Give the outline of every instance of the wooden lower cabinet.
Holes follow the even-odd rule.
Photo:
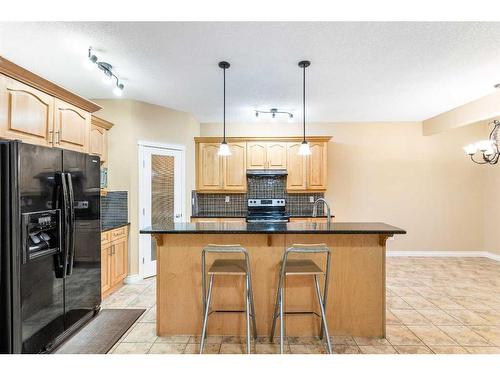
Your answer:
[[[104,232],[101,235],[101,289],[102,299],[120,287],[123,283],[128,271],[128,227],[121,227],[116,229]]]

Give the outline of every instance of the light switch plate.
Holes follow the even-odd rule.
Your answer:
[[[230,203],[230,196],[225,196],[225,203]]]
[[[309,196],[309,201],[310,203],[314,203],[314,197],[313,196]]]

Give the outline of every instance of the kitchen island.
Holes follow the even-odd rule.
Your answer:
[[[139,233],[152,235],[157,244],[157,336],[182,335],[199,335],[202,327],[201,256],[202,248],[209,244],[240,244],[247,249],[250,258],[258,336],[267,336],[270,332],[281,258],[286,248],[296,243],[325,243],[332,250],[332,261],[326,311],[331,334],[373,337],[385,337],[385,263],[386,239],[396,234],[405,234],[405,230],[383,223],[282,223],[278,224],[262,223],[219,222],[215,223],[179,223],[145,228]],[[215,277],[212,304],[212,310],[244,310],[244,278],[240,276]],[[296,276],[287,278],[285,286],[286,311],[315,311],[319,313],[313,282],[311,276]],[[208,335],[245,335],[245,314],[235,313],[211,314],[208,326]],[[317,315],[292,314],[286,316],[286,335],[291,336],[314,336],[319,334],[320,320]],[[214,258],[235,258],[236,254],[207,254],[207,266],[209,267]],[[324,254],[306,255],[312,258],[324,269],[326,261]],[[305,255],[293,254],[294,259]]]

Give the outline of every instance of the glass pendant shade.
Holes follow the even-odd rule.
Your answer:
[[[307,141],[303,141],[300,146],[299,149],[298,154],[304,156],[311,155],[311,152],[310,147]]]
[[[218,153],[219,156],[230,156],[231,154],[230,148],[226,142],[227,141],[223,141],[220,145]]]
[[[470,144],[464,147],[463,148],[467,155],[473,155],[477,152],[477,148],[475,144]]]

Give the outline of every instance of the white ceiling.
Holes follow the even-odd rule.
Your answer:
[[[180,23],[168,22],[146,23],[133,22],[105,23],[73,22],[68,23],[0,23],[0,54],[18,64],[86,97],[93,98],[114,98],[110,88],[100,83],[101,74],[95,69],[87,72],[82,65],[89,45],[95,48],[99,59],[112,63],[116,72],[124,81],[126,87],[124,97],[157,104],[192,113],[200,122],[216,122],[222,119],[222,71],[217,66],[218,60],[228,60],[232,66],[227,72],[227,120],[232,123],[254,120],[252,109],[267,109],[273,107],[294,112],[296,121],[300,121],[302,71],[296,65],[300,59],[309,59],[312,63],[307,72],[307,115],[309,121],[404,121],[423,120],[492,92],[492,85],[500,81],[500,23],[363,23],[341,22],[319,23]]]

